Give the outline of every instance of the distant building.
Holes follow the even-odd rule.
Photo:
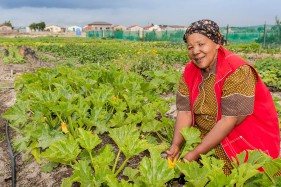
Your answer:
[[[112,25],[112,30],[120,30],[124,31],[127,30],[127,27],[120,25],[114,25],[113,27]]]
[[[167,31],[176,31],[181,30],[185,30],[188,28],[185,26],[171,25],[159,25],[159,26],[163,32],[164,30]]]
[[[44,28],[46,29],[43,30],[55,33],[65,32],[65,28],[55,25],[51,25]]]
[[[91,23],[89,23],[84,29],[84,31],[94,30],[98,31],[99,30],[111,30],[112,28],[112,24],[107,22],[99,21]]]
[[[145,30],[141,27],[137,25],[134,25],[127,27],[127,30],[132,31],[141,31]]]
[[[0,25],[0,33],[9,33],[13,32],[13,28],[9,26],[4,25]]]
[[[76,26],[69,26],[71,27],[67,27],[67,32],[76,32],[77,30],[82,31],[82,27]]]
[[[143,27],[144,31],[161,31],[161,28],[157,25],[150,25],[152,26],[147,26]]]

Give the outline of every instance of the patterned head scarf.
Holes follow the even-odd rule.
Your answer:
[[[198,33],[204,35],[213,41],[218,44],[222,44],[224,43],[224,39],[222,34],[220,34],[219,30],[219,26],[213,21],[205,19],[204,19],[191,23],[193,24],[190,24],[185,33],[183,37],[184,42],[187,43],[187,37],[192,34],[194,33]]]

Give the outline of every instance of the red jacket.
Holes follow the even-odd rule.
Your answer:
[[[244,121],[233,129],[221,143],[221,144],[230,160],[234,160],[232,157],[236,158],[236,155],[245,150],[254,150],[256,149],[261,150],[273,158],[279,157],[280,149],[280,133],[277,113],[271,95],[269,91],[258,75],[259,74],[255,71],[257,75],[258,81],[256,85],[255,94],[254,109],[253,113],[247,116]],[[216,121],[221,120],[221,104],[222,88],[227,77],[233,73],[238,68],[243,65],[248,65],[254,69],[253,67],[248,64],[241,58],[222,47],[220,47],[218,51],[218,58],[215,82],[214,87],[217,103],[217,108],[218,108]],[[193,114],[193,124],[194,122],[194,114],[193,109],[194,103],[199,93],[199,85],[202,81],[202,77],[200,69],[190,62],[186,66],[184,73],[184,77],[189,90],[190,102],[191,110]]]

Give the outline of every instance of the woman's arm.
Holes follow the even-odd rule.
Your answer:
[[[191,111],[178,111],[174,130],[174,134],[171,147],[170,148],[167,152],[167,156],[172,160],[177,159],[179,155],[180,149],[183,143],[184,139],[180,132],[182,128],[186,127],[190,127],[192,124],[192,116]]]
[[[221,120],[219,120],[212,130],[205,136],[202,141],[196,148],[185,155],[184,158],[185,159],[189,161],[197,160],[200,156],[200,154],[204,154],[208,152],[216,146],[221,143],[222,140],[232,131],[235,126],[239,124],[244,120],[246,116],[241,116],[237,117],[233,116],[222,116]]]

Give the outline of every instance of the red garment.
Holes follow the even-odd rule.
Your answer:
[[[229,158],[231,161],[238,154],[245,150],[260,150],[274,158],[279,157],[280,149],[280,133],[277,113],[270,93],[268,89],[259,77],[257,72],[255,70],[258,80],[256,85],[255,94],[254,109],[253,113],[247,116],[244,121],[233,129],[221,143],[221,144]],[[221,120],[221,104],[222,88],[225,80],[230,75],[238,68],[243,65],[248,65],[254,69],[253,67],[248,64],[243,59],[224,48],[220,47],[218,51],[218,58],[214,88],[216,96],[218,112],[216,121]],[[199,93],[199,85],[202,81],[202,76],[199,68],[191,62],[186,65],[184,76],[189,92],[191,110],[193,114],[193,124],[194,122],[194,114],[193,109],[194,103]]]

